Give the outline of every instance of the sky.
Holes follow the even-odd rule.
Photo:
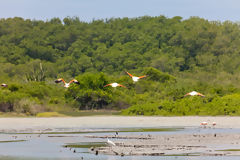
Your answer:
[[[0,18],[23,17],[21,18],[28,19],[42,20],[46,21],[56,17],[62,19],[66,17],[72,17],[77,16],[82,21],[90,22],[94,19],[118,18],[127,17],[131,18],[145,16],[158,16],[163,15],[169,18],[176,16],[180,16],[184,19],[187,19],[192,16],[196,16],[213,21],[224,21],[229,20],[235,22],[240,22],[240,0],[0,0]]]

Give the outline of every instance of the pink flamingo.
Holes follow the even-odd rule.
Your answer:
[[[128,72],[126,72],[132,79],[134,82],[137,82],[139,79],[147,77],[146,75],[137,77],[138,76],[134,76]]]
[[[206,97],[204,95],[198,92],[194,91],[190,92],[184,95],[184,97],[187,96],[197,96]]]
[[[58,83],[63,82],[64,83],[64,87],[68,88],[68,86],[69,88],[71,83],[80,84],[76,79],[72,79],[69,83],[66,83],[63,78],[60,78],[54,81],[56,82],[54,83]]]
[[[122,87],[127,88],[126,86],[119,84],[115,82],[113,83],[111,83],[104,86],[104,87],[111,86],[114,88],[118,87]]]

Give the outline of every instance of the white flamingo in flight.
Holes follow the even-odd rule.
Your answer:
[[[5,88],[9,86],[8,85],[4,83],[2,83],[1,86]]]
[[[63,78],[58,78],[60,79],[55,80],[55,83],[58,83],[63,82],[64,84],[65,89],[66,88],[70,87],[70,85],[71,83],[80,84],[76,79],[72,79],[69,83],[66,83]]]
[[[111,86],[114,88],[118,87],[122,87],[127,88],[126,86],[119,84],[115,82],[113,83],[111,83],[104,86],[104,87]]]
[[[139,79],[147,77],[146,75],[137,77],[138,76],[134,76],[128,72],[126,72],[132,79],[134,82],[137,82]]]
[[[206,97],[204,95],[198,92],[194,91],[190,92],[184,95],[184,97],[187,96],[197,96]]]

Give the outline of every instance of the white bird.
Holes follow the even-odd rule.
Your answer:
[[[138,76],[134,76],[128,72],[126,72],[132,79],[134,82],[137,82],[139,79],[147,77],[145,76],[147,75],[136,77]]]
[[[202,122],[199,124],[205,128],[206,127],[208,123],[206,122]]]
[[[184,95],[184,97],[187,96],[197,96],[206,97],[204,95],[198,92],[194,91],[190,92]]]
[[[58,83],[63,82],[64,84],[65,89],[66,88],[70,87],[70,85],[71,83],[80,84],[76,79],[72,79],[69,83],[66,83],[63,78],[58,78],[60,79],[55,80],[55,83]]]
[[[118,87],[122,87],[127,88],[126,86],[119,84],[115,82],[113,83],[111,83],[104,86],[104,87],[111,86],[114,88]]]
[[[213,127],[216,126],[216,122],[212,122],[212,125]]]
[[[2,83],[1,86],[6,88],[7,86],[8,88],[8,85],[4,83]]]
[[[107,144],[111,146],[116,146],[116,144],[107,138]]]

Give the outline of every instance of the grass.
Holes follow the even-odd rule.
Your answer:
[[[105,115],[103,116],[110,115],[120,115],[121,112],[120,111],[106,110],[101,110],[95,111],[97,110],[92,110],[90,111],[60,111],[59,113],[69,116],[75,117],[84,116],[92,116]]]
[[[240,149],[225,149],[223,150],[215,150],[218,151],[240,151]]]
[[[23,142],[27,140],[13,140],[11,141],[0,141],[0,143],[4,143],[17,142]]]
[[[44,112],[38,113],[37,112],[36,117],[68,117],[66,116],[73,117],[90,116],[101,116],[116,115],[120,115],[121,112],[120,111],[108,110],[97,110],[79,111],[77,110],[75,111],[71,109],[68,109],[64,110],[62,109],[56,112]],[[23,113],[9,112],[0,112],[0,118],[3,117],[35,117]]]
[[[172,131],[177,131],[185,128],[137,128],[135,129],[128,129],[120,131],[118,132],[157,132]]]
[[[26,117],[29,116],[23,113],[9,112],[0,112],[0,117]]]
[[[40,113],[37,113],[36,117],[66,117],[66,115],[56,112],[44,112]]]
[[[116,131],[120,133],[121,132],[156,132],[177,131],[184,129],[185,128],[123,128],[119,130],[109,129],[109,130],[88,131],[84,131],[68,132],[47,132],[31,133],[13,133],[16,134],[79,134],[96,133],[109,133],[116,132]],[[12,132],[11,134],[13,134]]]
[[[185,153],[181,154],[165,154],[162,156],[200,156],[200,154],[198,153]]]
[[[104,142],[82,142],[80,143],[75,143],[63,145],[63,147],[74,148],[86,148],[95,147],[99,147],[106,146],[106,143]]]

